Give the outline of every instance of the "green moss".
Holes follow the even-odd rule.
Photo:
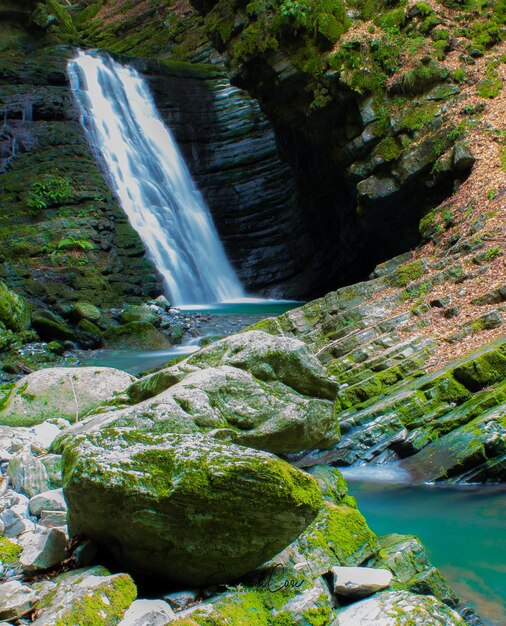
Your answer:
[[[440,108],[438,104],[433,102],[426,103],[415,105],[409,105],[409,109],[404,114],[399,123],[399,129],[414,132],[420,130],[433,122]]]
[[[503,84],[501,79],[497,71],[495,69],[487,71],[485,78],[478,83],[477,90],[478,94],[483,98],[491,99],[497,97],[501,93]]]
[[[425,273],[425,268],[422,260],[417,260],[402,266],[393,272],[388,279],[391,286],[404,287],[415,280],[422,277]]]
[[[321,604],[320,606],[308,609],[303,613],[304,618],[306,619],[310,626],[325,626],[329,623],[329,619],[332,613],[332,608],[327,604]],[[326,599],[324,595],[322,599]]]
[[[453,371],[454,378],[472,392],[476,392],[488,385],[502,381],[506,376],[506,346],[503,342],[485,349],[484,353],[457,367]]]
[[[120,621],[127,609],[137,597],[137,590],[131,578],[126,574],[119,574],[102,586],[97,587],[87,594],[74,602],[70,610],[64,612],[55,622],[55,626],[74,626],[78,624],[86,624],[86,626],[114,626]]]
[[[388,162],[394,161],[401,155],[402,151],[401,147],[395,138],[391,137],[387,137],[381,141],[375,149],[375,154],[380,157],[383,161]]]
[[[0,563],[6,564],[15,563],[22,551],[22,548],[17,544],[9,539],[5,537],[0,537]]]

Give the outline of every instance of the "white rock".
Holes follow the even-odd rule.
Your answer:
[[[49,478],[46,470],[43,464],[37,459],[34,456],[29,448],[25,447],[24,449],[13,456],[8,465],[7,472],[16,491],[21,491],[31,497],[35,495],[49,490]]]
[[[465,622],[459,614],[431,596],[416,595],[405,591],[379,593],[373,597],[354,603],[343,609],[338,611],[336,619],[332,622],[330,626],[465,626]]]
[[[175,618],[175,614],[168,603],[161,600],[135,600],[126,612],[122,620],[120,621],[118,626],[166,626],[167,623]]]
[[[27,518],[26,514],[23,514],[23,509],[20,513],[19,509],[23,507],[12,507],[14,508],[4,510],[0,515],[0,520],[4,527],[4,533],[6,537],[13,538],[18,536],[27,531],[31,531],[35,528],[35,524]]]
[[[30,433],[33,435],[35,442],[39,444],[42,448],[47,450],[50,446],[53,441],[58,435],[60,433],[60,429],[57,425],[50,423],[47,421],[41,424],[37,425],[30,429]]]
[[[7,462],[11,459],[12,455],[10,452],[9,452],[4,448],[0,448],[0,462]]]
[[[14,620],[21,617],[31,611],[34,607],[39,599],[37,595],[33,592],[31,588],[17,581],[12,581],[0,585],[0,620]]]
[[[50,511],[42,510],[40,518],[40,525],[50,528],[61,528],[67,535],[67,515],[65,511]]]
[[[67,506],[63,494],[62,488],[48,491],[33,496],[30,500],[30,510],[31,514],[39,517],[42,511],[42,510],[53,511],[67,511]]]
[[[331,571],[333,576],[333,590],[336,595],[348,597],[365,597],[389,586],[393,578],[392,574],[389,570],[364,567],[333,567]]]
[[[69,555],[67,538],[64,532],[57,528],[53,528],[46,534],[42,534],[26,546],[21,554],[19,559],[24,571],[28,572],[48,569],[62,562]]]

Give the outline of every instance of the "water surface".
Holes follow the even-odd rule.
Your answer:
[[[485,623],[491,626],[506,626],[506,485],[476,485],[468,486],[426,485],[414,486],[401,483],[396,484],[366,478],[368,468],[351,468],[343,471],[352,495],[356,497],[361,511],[366,518],[370,527],[379,535],[391,533],[412,534],[420,538],[433,564],[441,570],[464,603],[473,606]]]

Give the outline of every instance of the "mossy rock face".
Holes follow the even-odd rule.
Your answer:
[[[44,596],[38,606],[38,617],[33,623],[37,626],[65,626],[83,624],[90,626],[114,626],[120,622],[128,608],[136,598],[137,594],[136,586],[130,576],[124,573],[112,575],[103,567],[99,566],[72,571],[58,576],[53,580],[57,585]]]
[[[4,323],[7,327],[14,331],[21,331],[26,330],[30,327],[31,319],[30,307],[26,299],[7,287],[1,280],[0,283],[0,321]]]
[[[53,418],[62,418],[72,421],[82,417],[93,408],[97,406],[117,392],[121,392],[136,379],[127,373],[111,368],[84,367],[80,368],[48,368],[33,373],[18,382],[4,401],[0,413],[0,424],[12,426],[32,426]]]
[[[107,429],[99,433],[81,437],[65,449],[63,460],[63,480],[65,497],[69,508],[69,529],[72,536],[86,535],[110,550],[118,560],[131,570],[195,585],[201,585],[234,580],[276,554],[297,537],[317,515],[322,501],[320,491],[315,480],[272,455],[233,445],[224,445],[202,435],[178,435],[150,436],[131,429]]]
[[[371,598],[357,602],[337,612],[336,626],[374,625],[379,623],[383,626],[465,626],[466,623],[458,613],[433,597],[416,595],[405,591],[390,591],[375,595]]]
[[[168,337],[154,327],[151,323],[143,321],[133,321],[120,326],[112,326],[108,328],[104,334],[104,342],[108,347],[118,349],[160,349],[172,347]]]

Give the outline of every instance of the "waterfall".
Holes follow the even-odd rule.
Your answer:
[[[139,233],[150,257],[163,277],[170,299],[176,304],[210,303],[243,298],[244,292],[228,260],[215,228],[208,208],[192,179],[181,154],[170,132],[165,126],[157,110],[146,82],[133,68],[121,65],[107,55],[80,51],[68,66],[72,89],[81,113],[81,120],[91,146],[96,152],[114,192],[134,229]]]

